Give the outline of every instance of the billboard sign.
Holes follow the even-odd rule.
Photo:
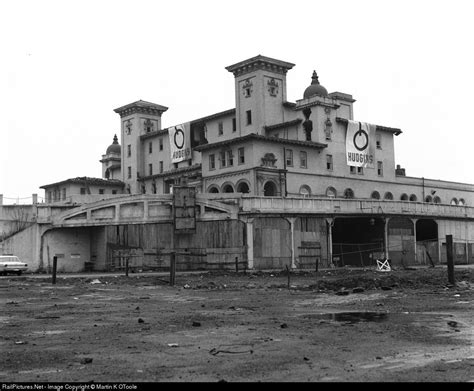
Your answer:
[[[170,127],[168,130],[170,143],[170,147],[171,159],[172,163],[177,163],[182,161],[191,159],[192,156],[191,151],[190,123],[186,123],[179,125]]]
[[[375,134],[376,126],[368,123],[352,121],[349,120],[347,125],[346,142],[346,155],[347,165],[351,166],[373,168],[375,167]]]

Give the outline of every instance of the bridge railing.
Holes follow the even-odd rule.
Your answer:
[[[245,196],[241,198],[241,206],[243,212],[251,212],[258,211],[262,212],[301,213],[344,214],[391,214],[431,216],[461,217],[466,218],[474,218],[474,207],[461,206],[404,201],[341,199],[337,198],[294,198],[272,197],[249,197]]]

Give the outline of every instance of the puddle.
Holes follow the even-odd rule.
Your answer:
[[[329,313],[315,314],[307,315],[308,317],[331,321],[348,323],[371,322],[379,322],[387,320],[389,314],[384,312],[339,312],[335,313]]]

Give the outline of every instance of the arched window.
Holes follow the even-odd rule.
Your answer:
[[[326,191],[326,196],[332,198],[338,197],[337,196],[337,192],[335,188],[333,187],[328,187]]]
[[[416,202],[417,200],[417,196],[415,194],[411,194],[409,200],[413,202]]]
[[[245,193],[246,194],[250,192],[249,186],[246,182],[242,181],[237,186],[237,192],[241,193]]]
[[[373,191],[371,195],[372,200],[373,199],[378,199],[376,200],[380,199],[380,193],[377,191]]]
[[[441,200],[439,196],[435,196],[433,199],[433,202],[436,204],[441,204]]]
[[[393,200],[393,194],[390,192],[386,192],[384,196],[384,199],[387,200]]]
[[[348,188],[344,190],[344,198],[349,199],[353,199],[354,197],[354,191],[350,188]]]
[[[400,200],[404,201],[408,201],[409,198],[407,194],[405,193],[403,193],[400,198]]]
[[[270,181],[267,181],[264,186],[264,196],[271,196],[269,197],[276,196],[277,194],[277,188],[274,182]]]
[[[209,193],[219,193],[219,189],[215,186],[211,186],[208,190]]]
[[[459,207],[460,206],[462,206],[466,205],[466,203],[464,199],[462,198],[460,198],[458,202]]]
[[[452,198],[451,203],[449,204],[454,205],[458,205],[458,200],[456,198]]]
[[[234,189],[232,185],[231,184],[227,184],[222,187],[223,194],[224,193],[233,193],[234,191]]]
[[[302,185],[300,188],[299,193],[305,197],[309,197],[311,194],[311,190],[309,186],[307,185]]]
[[[428,203],[432,203],[433,200],[431,196],[429,195],[428,194],[425,198],[425,202]]]

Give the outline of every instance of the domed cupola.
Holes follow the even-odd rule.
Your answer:
[[[312,80],[312,82],[310,86],[305,89],[304,93],[303,98],[306,99],[316,95],[326,97],[328,96],[328,92],[324,86],[320,85],[316,71],[313,71]]]
[[[113,143],[108,147],[106,151],[106,155],[113,153],[120,155],[121,153],[121,147],[119,143],[118,145],[118,139],[116,135],[115,135],[113,139]]]

